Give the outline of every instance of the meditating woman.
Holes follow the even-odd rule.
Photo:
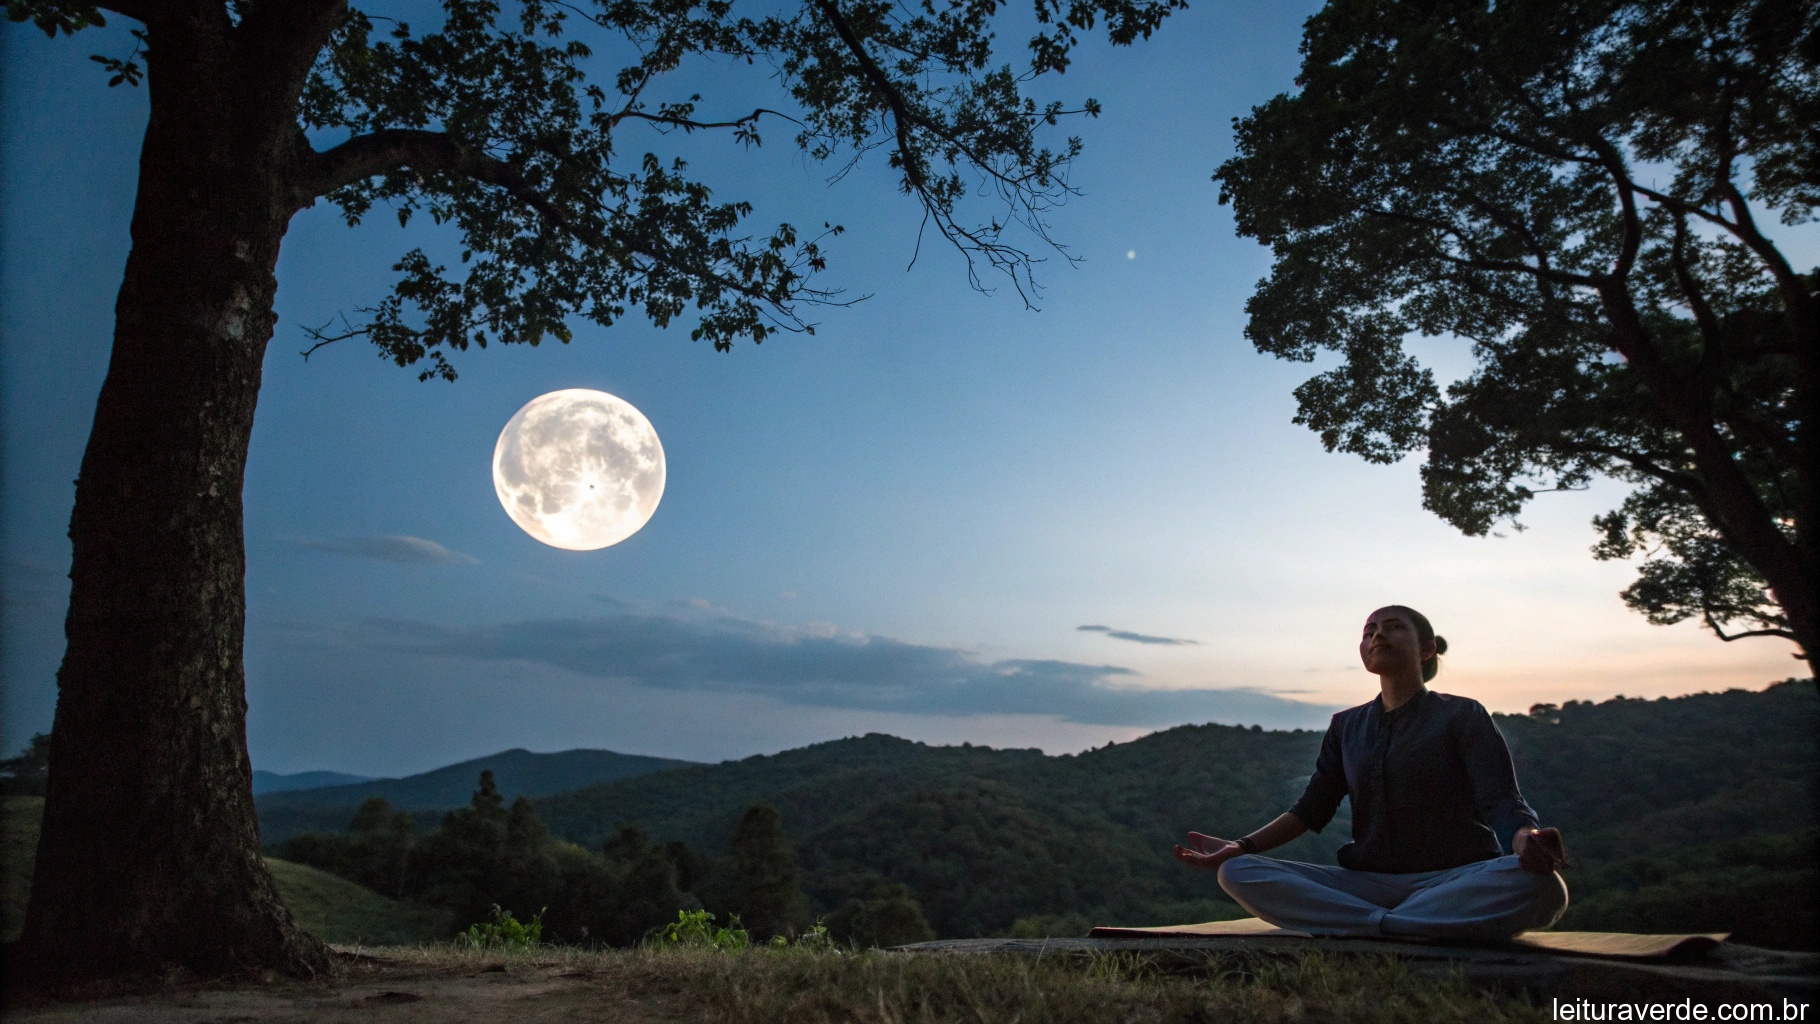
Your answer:
[[[1333,716],[1306,791],[1289,811],[1236,842],[1190,831],[1187,846],[1175,846],[1175,857],[1192,866],[1217,870],[1221,887],[1248,912],[1279,927],[1322,935],[1437,939],[1476,942],[1501,942],[1522,931],[1550,927],[1567,908],[1567,890],[1556,870],[1567,865],[1559,830],[1538,827],[1537,816],[1521,795],[1506,742],[1479,701],[1427,690],[1446,645],[1424,616],[1405,606],[1390,606],[1371,613],[1358,648],[1366,669],[1380,677],[1379,697]],[[1257,856],[1328,824],[1343,797],[1351,796],[1353,841],[1338,849],[1336,867]]]

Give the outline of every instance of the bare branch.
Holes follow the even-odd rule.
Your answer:
[[[679,128],[688,133],[698,130],[707,130],[727,128],[742,128],[756,123],[761,116],[769,114],[801,126],[803,122],[786,114],[766,108],[757,108],[750,114],[735,120],[715,122],[704,122],[672,115],[652,114],[627,107],[608,118],[606,128],[610,130],[627,117],[673,128]]]
[[[315,342],[310,347],[300,353],[306,363],[314,352],[328,345],[351,338],[369,335],[370,327],[354,327],[343,313],[341,318],[345,331],[339,334],[331,335],[326,333],[327,329],[332,321],[327,321],[320,327],[303,327],[304,334]],[[363,308],[355,311],[365,313],[372,311]]]

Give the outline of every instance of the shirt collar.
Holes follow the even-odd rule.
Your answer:
[[[1416,709],[1427,699],[1431,691],[1424,685],[1407,701],[1391,712],[1385,709],[1381,693],[1372,700],[1377,713],[1381,717],[1386,715],[1399,714]]]

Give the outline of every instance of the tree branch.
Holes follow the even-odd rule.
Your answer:
[[[1718,213],[1682,199],[1636,183],[1630,184],[1635,192],[1679,215],[1696,217],[1721,228],[1737,238],[1761,260],[1775,280],[1794,321],[1799,335],[1812,347],[1820,344],[1820,305],[1808,292],[1799,275],[1773,242],[1763,235],[1757,227],[1746,200],[1733,184],[1728,182],[1720,188],[1722,195],[1738,220],[1730,220]]]
[[[1699,503],[1706,494],[1705,484],[1698,478],[1689,474],[1664,467],[1644,455],[1613,446],[1578,442],[1570,442],[1559,446],[1563,451],[1575,454],[1602,455],[1616,459],[1649,476],[1689,494]]]
[[[327,329],[332,320],[326,322],[320,327],[303,327],[303,333],[315,343],[299,353],[307,363],[315,351],[328,345],[351,338],[370,334],[370,327],[354,327],[343,314],[341,318],[345,329],[341,334],[329,335]],[[355,312],[370,313],[371,309],[357,309]]]
[[[587,246],[618,253],[623,258],[640,255],[684,275],[713,283],[766,305],[774,303],[774,298],[762,289],[702,267],[686,265],[658,247],[617,238],[577,218],[531,186],[517,169],[505,161],[465,148],[445,133],[410,129],[387,129],[356,137],[312,157],[301,197],[303,203],[368,178],[403,168],[453,173],[499,188],[539,214],[553,227]]]
[[[1728,642],[1754,637],[1775,637],[1797,642],[1795,634],[1788,630],[1771,628],[1744,631],[1737,633],[1727,634],[1713,617],[1710,611],[1703,609],[1703,617],[1706,624],[1720,640]]]
[[[1707,300],[1687,261],[1688,232],[1686,217],[1676,212],[1674,216],[1675,231],[1671,252],[1672,262],[1677,283],[1689,305],[1704,342],[1697,372],[1709,391],[1716,390],[1728,356],[1724,333],[1718,319]]]
[[[1599,278],[1557,270],[1543,265],[1533,265],[1509,261],[1455,256],[1433,249],[1429,254],[1451,264],[1480,270],[1527,273],[1540,279],[1559,284],[1596,289],[1603,283]],[[1457,227],[1448,222],[1394,210],[1373,209],[1363,211],[1368,215],[1381,217],[1412,225],[1430,228],[1455,239],[1465,245],[1465,241]]]
[[[922,165],[922,158],[911,141],[910,128],[913,123],[928,128],[927,120],[912,110],[895,85],[870,56],[857,34],[832,0],[813,0],[816,7],[828,21],[856,61],[864,78],[880,93],[892,111],[895,133],[905,172],[912,185],[928,200],[924,187],[926,173]]]
[[[352,138],[326,152],[314,153],[300,190],[306,202],[369,178],[403,168],[452,172],[502,189],[542,215],[550,223],[589,245],[617,246],[599,231],[577,223],[569,214],[532,188],[515,168],[501,160],[462,146],[444,132],[410,129],[385,129]]]
[[[995,220],[989,229],[976,231],[961,227],[928,190],[928,173],[924,156],[914,142],[912,128],[920,128],[964,155],[979,171],[1000,184],[1009,205],[1023,209],[1026,226],[1072,261],[1076,260],[1049,238],[1040,220],[1040,210],[1030,197],[1034,192],[1030,185],[1034,171],[1017,178],[1000,171],[964,140],[933,119],[913,108],[890,77],[881,69],[833,0],[813,0],[814,6],[825,17],[855,61],[863,78],[880,93],[891,113],[898,150],[908,184],[926,210],[925,224],[932,219],[943,236],[967,257],[970,284],[977,289],[984,290],[974,269],[973,252],[981,253],[991,264],[1007,271],[1027,308],[1036,308],[1014,268],[1036,262],[1029,253],[996,240],[999,226]],[[1060,185],[1064,191],[1073,191],[1065,184]]]
[[[614,114],[609,120],[608,127],[613,128],[624,118],[634,118],[657,124],[680,128],[687,132],[702,130],[743,127],[754,123],[763,115],[768,114],[776,116],[800,126],[803,122],[781,112],[765,108],[757,108],[750,114],[732,121],[703,122],[671,115],[651,114],[636,110],[627,109]]]
[[[1637,192],[1624,165],[1622,155],[1600,135],[1594,143],[1594,149],[1600,158],[1599,162],[1611,177],[1617,189],[1623,221],[1623,231],[1619,254],[1610,277],[1616,281],[1625,281],[1633,267],[1642,242],[1643,228],[1636,204]]]
[[[1820,346],[1820,305],[1777,247],[1759,231],[1745,198],[1731,181],[1727,180],[1721,187],[1722,193],[1736,220],[1735,233],[1769,268],[1788,307],[1799,339],[1805,342],[1810,366],[1815,356],[1814,350]]]

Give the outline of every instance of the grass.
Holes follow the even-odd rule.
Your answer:
[[[1389,1024],[1541,1022],[1546,1012],[1525,999],[1481,993],[1457,977],[1439,980],[1416,977],[1396,958],[1311,955],[1267,958],[1227,954],[1165,961],[1128,954],[1040,958],[879,952],[839,953],[758,948],[735,952],[694,949],[585,950],[548,947],[513,955],[426,946],[380,952],[402,966],[471,972],[494,965],[547,970],[567,978],[585,978],[605,1006],[618,1002],[681,1002],[688,1018],[731,1024],[887,1024],[958,1021],[992,1024],[1094,1024],[1109,1020],[1174,1024],[1234,1021],[1368,1021]]]
[[[409,901],[393,900],[342,878],[309,866],[272,858],[265,859],[281,895],[301,927],[331,944],[402,945],[429,942],[447,935],[451,927],[447,910]]]
[[[34,863],[43,802],[43,797],[8,796],[0,799],[0,941],[15,941],[22,928]]]
[[[758,949],[725,952],[695,948],[589,950],[571,947],[542,947],[510,954],[428,942],[445,924],[434,909],[389,899],[321,871],[279,860],[268,860],[284,898],[305,928],[332,942],[380,955],[388,970],[471,973],[489,966],[549,970],[598,996],[600,1006],[681,1005],[692,1019],[731,1024],[900,1024],[965,1021],[981,1024],[1093,1024],[1109,1020],[1169,1024],[1212,1022],[1357,1020],[1393,1024],[1528,1024],[1544,1020],[1544,1011],[1522,998],[1487,994],[1456,977],[1439,980],[1414,975],[1396,958],[1323,955],[1213,954],[1165,959],[1128,954],[1028,957]],[[42,800],[14,797],[0,807],[0,853],[4,853],[4,939],[16,939],[24,905]]]
[[[448,934],[449,924],[447,912],[408,901],[390,899],[347,880],[304,865],[267,858],[280,894],[304,929],[334,944],[398,945],[428,942]],[[0,892],[0,941],[18,940],[30,887],[43,800],[37,797],[6,797],[0,808]]]

